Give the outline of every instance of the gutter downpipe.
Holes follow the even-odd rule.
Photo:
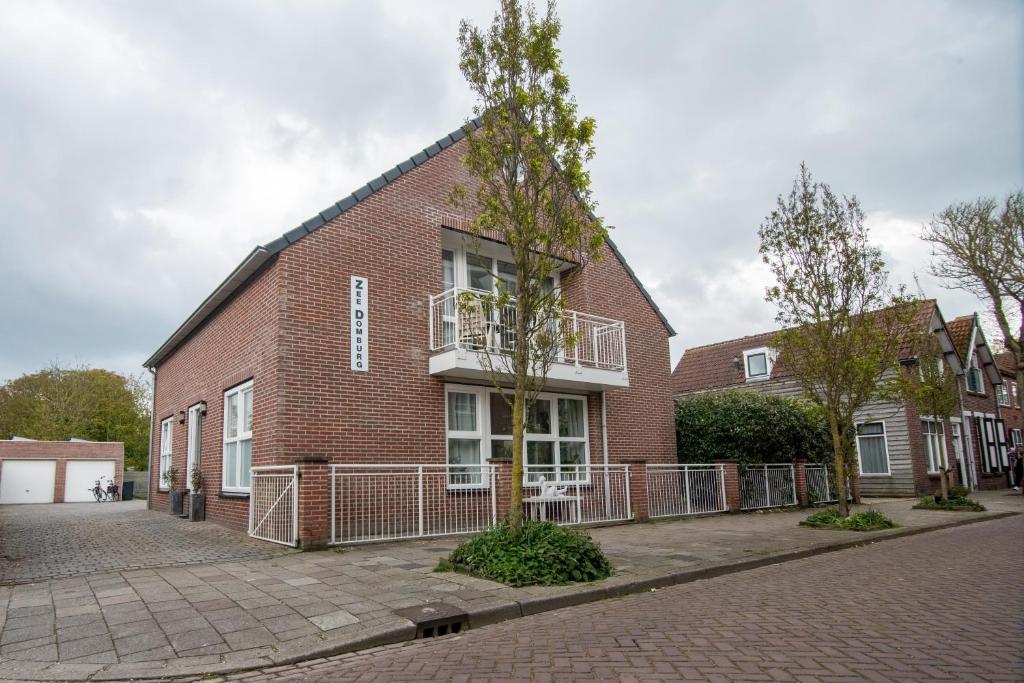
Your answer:
[[[601,393],[602,401],[602,438],[603,474],[605,491],[606,511],[607,518],[611,518],[611,504],[610,487],[608,435],[607,426],[607,405],[606,390],[602,389]]]
[[[155,368],[147,368],[152,377],[151,421],[150,424],[148,461],[149,465],[147,488],[147,509],[152,509],[153,497],[154,492],[150,490],[152,487],[152,473],[153,475],[152,461],[154,437],[155,413],[155,401],[157,374]]]

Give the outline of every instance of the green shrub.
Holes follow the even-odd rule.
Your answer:
[[[897,526],[894,522],[881,513],[875,510],[870,510],[858,513],[845,518],[841,517],[836,508],[828,508],[817,511],[800,523],[806,526],[817,528],[830,528],[857,531],[870,531],[893,528]]]
[[[586,532],[557,526],[553,523],[526,520],[519,535],[515,533],[506,522],[501,523],[464,542],[450,554],[447,564],[443,562],[437,569],[461,571],[514,586],[521,586],[533,584],[550,585],[599,580],[610,576],[612,567],[596,542]]]
[[[915,509],[927,509],[953,511],[959,511],[982,512],[987,509],[981,504],[966,497],[952,497],[952,491],[949,499],[945,501],[936,500],[934,496],[925,496],[921,498]]]
[[[965,499],[969,498],[970,491],[967,487],[960,485],[955,485],[949,488],[949,498]]]
[[[689,463],[705,463],[720,459],[734,459],[744,464],[789,462],[796,458],[805,458],[812,462],[831,462],[832,455],[831,440],[826,422],[815,407],[805,402],[749,391],[734,390],[725,392],[688,397],[677,402],[676,409],[677,448],[679,461]]]

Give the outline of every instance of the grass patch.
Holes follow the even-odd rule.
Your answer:
[[[611,565],[596,542],[584,531],[560,527],[552,523],[526,520],[518,534],[503,522],[464,542],[438,564],[435,571],[459,571],[513,586],[538,585],[560,585],[575,582],[587,582],[607,578],[611,573]]]
[[[872,531],[895,528],[897,524],[878,511],[872,510],[858,513],[845,518],[841,517],[836,508],[828,508],[817,511],[799,524],[813,528],[835,529],[857,531]]]
[[[987,509],[981,504],[964,496],[955,498],[951,496],[948,500],[936,500],[935,496],[925,496],[920,499],[919,503],[914,506],[914,509],[922,509],[965,512],[983,512]]]

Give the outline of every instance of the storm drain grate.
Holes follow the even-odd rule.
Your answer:
[[[463,610],[444,603],[436,602],[414,607],[395,610],[395,614],[410,620],[416,627],[415,639],[440,637],[446,635],[459,633],[468,627],[468,614]]]

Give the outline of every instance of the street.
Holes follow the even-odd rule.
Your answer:
[[[1024,570],[1024,516],[1016,516],[832,553],[628,597],[550,612],[431,641],[422,641],[228,677],[232,680],[433,681],[646,681],[695,680],[736,681],[921,681],[930,680],[1017,681],[1024,679],[1024,590],[1020,589]]]

